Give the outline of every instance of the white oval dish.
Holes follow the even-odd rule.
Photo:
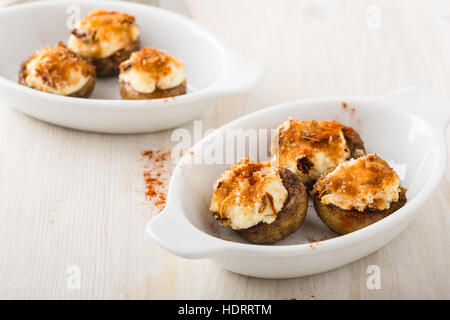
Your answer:
[[[110,1],[45,1],[13,6],[0,11],[0,41],[5,44],[0,53],[0,96],[7,105],[33,117],[55,124],[71,128],[90,131],[110,133],[136,133],[156,131],[171,128],[194,119],[206,108],[212,105],[217,97],[248,91],[260,81],[264,72],[264,65],[258,61],[234,54],[214,36],[196,23],[185,17],[162,9],[130,2]],[[92,97],[87,99],[64,97],[31,89],[17,83],[20,64],[31,54],[45,45],[53,45],[58,41],[66,41],[71,33],[66,23],[72,20],[79,7],[81,16],[94,9],[99,8],[124,12],[134,15],[141,31],[141,46],[149,46],[159,48],[182,59],[185,64],[188,84],[188,93],[173,99],[142,100],[136,101],[120,100],[119,86],[117,78],[99,79]]]
[[[366,256],[385,245],[401,232],[413,218],[417,210],[437,188],[445,172],[446,160],[445,130],[450,120],[450,102],[424,89],[411,88],[379,98],[326,98],[292,102],[262,110],[234,121],[216,130],[192,148],[192,153],[183,157],[177,165],[170,183],[167,205],[164,211],[149,222],[147,228],[151,237],[165,249],[183,258],[210,258],[225,269],[245,275],[266,278],[286,278],[310,275],[334,269]],[[360,133],[368,152],[376,152],[396,169],[402,180],[402,185],[406,187],[408,200],[404,207],[382,220],[358,231],[342,236],[337,236],[327,229],[310,206],[304,223],[296,233],[273,245],[259,245],[249,244],[240,238],[229,228],[219,228],[208,210],[214,181],[230,164],[193,164],[193,157],[204,152],[206,146],[212,147],[221,142],[226,130],[240,128],[245,129],[274,128],[290,117],[304,119],[336,120],[353,127]],[[267,156],[263,155],[254,160],[266,160]],[[342,107],[345,101],[348,108]]]

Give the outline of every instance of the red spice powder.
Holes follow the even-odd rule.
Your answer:
[[[319,244],[319,242],[327,240],[333,238],[333,236],[326,235],[322,236],[320,239],[316,239],[313,237],[308,237],[307,239],[310,243]]]
[[[164,209],[166,204],[168,183],[170,178],[171,170],[170,164],[171,156],[170,152],[167,152],[159,150],[149,150],[141,152],[141,154],[145,162],[143,175],[145,184],[145,194],[156,209],[160,212]]]
[[[342,102],[342,108],[345,110],[351,112],[349,113],[353,116],[356,110],[353,106],[350,110],[348,110],[348,104],[346,102]]]

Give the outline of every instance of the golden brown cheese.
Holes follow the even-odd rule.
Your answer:
[[[45,92],[49,92],[64,95],[70,94],[80,89],[95,72],[93,66],[83,58],[72,51],[65,47],[63,43],[59,42],[55,47],[46,46],[32,55],[23,63],[21,67],[24,71],[25,81],[28,86]]]
[[[360,158],[351,160],[343,163],[325,176],[319,179],[315,185],[312,192],[314,196],[320,198],[322,203],[325,205],[331,204],[346,210],[354,209],[361,211],[368,209],[382,210],[389,209],[392,202],[397,202],[399,198],[400,186],[400,180],[397,174],[388,164],[376,154],[371,154]]]
[[[153,92],[157,87],[162,90],[173,88],[179,85],[185,80],[184,65],[182,61],[169,55],[164,51],[149,47],[145,47],[139,51],[132,53],[129,59],[120,64],[120,73],[119,80],[123,82],[128,83],[137,91],[147,93]]]
[[[335,121],[314,120],[308,121],[300,121],[297,119],[289,119],[282,124],[277,130],[271,150],[274,157],[273,161],[277,166],[289,169],[298,175],[301,181],[306,184],[318,179],[323,173],[335,167],[344,161],[350,158],[350,151],[344,136],[344,130],[354,130]]]
[[[135,22],[134,16],[124,13],[113,11],[109,11],[97,9],[93,11],[79,21],[79,28],[72,31],[72,35],[69,40],[68,44],[71,49],[87,57],[108,57],[117,51],[123,49],[138,38],[139,34],[139,29]]]
[[[267,223],[271,223],[276,219],[277,213],[281,211],[288,195],[277,169],[271,166],[270,162],[253,163],[247,158],[235,164],[225,171],[223,175],[219,177],[215,183],[213,195],[211,202],[210,210],[215,216],[218,221],[224,226],[230,225],[234,229],[246,229],[256,225],[262,222]]]

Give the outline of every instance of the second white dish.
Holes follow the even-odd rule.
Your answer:
[[[0,40],[8,45],[3,47],[0,53],[0,96],[7,105],[33,117],[62,126],[83,130],[110,133],[136,133],[156,131],[174,127],[194,119],[206,108],[212,106],[217,97],[247,91],[256,85],[262,77],[265,65],[257,61],[234,54],[220,42],[217,38],[193,21],[183,16],[162,9],[130,2],[112,1],[72,1],[42,1],[14,6],[0,10]],[[117,78],[99,79],[92,98],[84,99],[59,96],[28,88],[17,83],[18,74],[20,65],[29,55],[45,45],[53,45],[59,41],[66,41],[71,33],[66,25],[74,6],[80,9],[81,17],[94,9],[99,8],[124,12],[134,15],[141,30],[141,46],[149,46],[159,48],[183,60],[186,66],[186,73],[188,84],[188,94],[168,99],[130,101],[120,99],[119,88]]]
[[[339,267],[368,255],[388,243],[404,229],[441,182],[446,166],[446,151],[444,137],[445,130],[450,119],[450,102],[424,89],[409,89],[388,96],[377,98],[327,98],[292,102],[259,111],[232,122],[216,130],[192,148],[193,156],[206,156],[211,147],[223,143],[227,130],[273,129],[290,117],[306,120],[315,119],[339,121],[356,129],[364,141],[368,152],[376,152],[396,169],[407,192],[408,201],[405,206],[382,220],[367,227],[346,235],[337,237],[318,219],[314,209],[310,208],[304,223],[297,232],[274,245],[255,245],[246,242],[230,229],[219,227],[208,210],[214,181],[231,163],[217,164],[193,163],[187,154],[178,164],[171,179],[166,209],[148,224],[148,231],[151,237],[165,249],[179,256],[187,258],[210,258],[227,270],[251,276],[267,278],[287,278],[315,274]],[[259,161],[266,160],[268,156],[264,147],[258,157],[251,157]],[[347,108],[343,108],[342,102],[347,102]],[[234,155],[235,160],[241,156]]]

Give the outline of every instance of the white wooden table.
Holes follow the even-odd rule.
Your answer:
[[[220,269],[207,261],[187,261],[171,255],[150,242],[144,227],[156,212],[144,197],[140,151],[157,146],[171,147],[170,131],[153,134],[120,136],[85,133],[58,127],[29,118],[2,105],[0,98],[0,298],[115,298],[124,299],[207,298],[256,299],[269,298],[288,299],[363,298],[450,298],[450,168],[440,187],[404,233],[381,250],[355,263],[325,274],[290,280],[263,280],[243,277]],[[450,1],[372,0],[280,0],[197,0],[173,2],[168,0],[160,2],[173,7],[182,7],[193,18],[216,34],[236,52],[263,60],[267,65],[267,72],[262,83],[250,94],[224,98],[201,116],[206,128],[216,127],[245,114],[281,102],[312,97],[356,95],[379,95],[408,86],[423,86],[450,98]],[[369,290],[366,285],[369,265],[379,265],[381,272],[381,289]],[[80,272],[80,287],[70,285],[71,277]],[[184,126],[192,129],[192,123]]]

